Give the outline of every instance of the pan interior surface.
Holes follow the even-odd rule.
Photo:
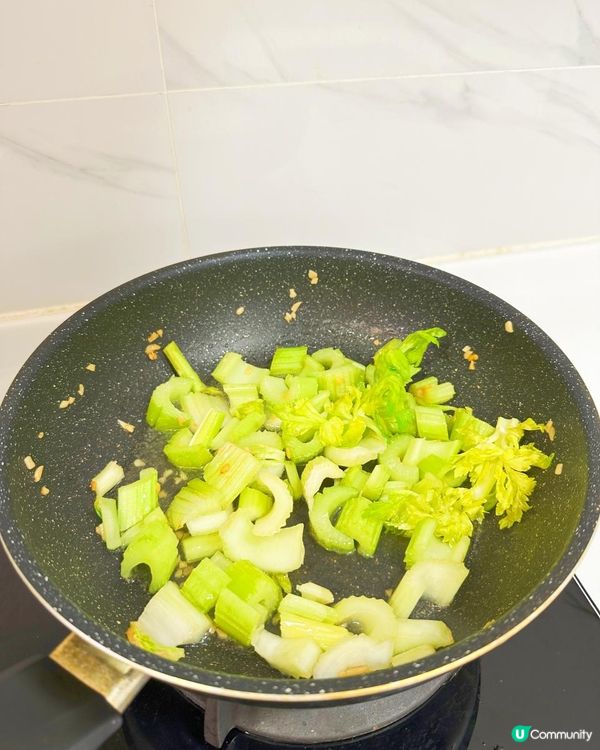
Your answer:
[[[597,442],[597,422],[588,394],[570,363],[541,331],[517,311],[468,283],[421,265],[369,253],[321,248],[271,248],[212,256],[171,267],[121,286],[70,318],[41,346],[21,372],[2,407],[0,496],[3,536],[13,558],[32,585],[62,616],[101,644],[145,666],[192,683],[255,693],[317,694],[377,685],[414,676],[471,654],[511,630],[520,621],[532,614],[566,579],[589,539],[598,515],[597,482],[588,453]],[[456,384],[455,404],[472,406],[477,415],[492,422],[499,416],[553,420],[557,434],[552,444],[541,434],[532,440],[546,452],[554,452],[565,467],[562,476],[540,471],[531,509],[514,528],[502,532],[492,516],[477,530],[467,561],[470,574],[450,609],[419,605],[416,616],[441,617],[452,628],[457,644],[420,663],[343,681],[301,682],[283,679],[250,651],[215,638],[204,644],[186,648],[186,661],[174,665],[130,646],[123,637],[128,623],[139,615],[149,597],[141,583],[124,581],[119,574],[120,555],[107,551],[98,535],[88,480],[111,458],[125,466],[127,481],[138,475],[133,461],[140,458],[161,470],[168,467],[161,453],[164,439],[145,426],[143,417],[151,390],[171,374],[167,361],[150,361],[144,353],[149,332],[163,327],[165,342],[174,338],[203,378],[210,372],[225,351],[236,350],[255,364],[267,366],[275,346],[307,344],[311,350],[334,345],[358,361],[369,362],[379,341],[438,325],[448,332],[439,349],[427,353],[422,372]],[[305,532],[306,560],[303,568],[290,576],[295,583],[312,580],[331,588],[338,598],[353,594],[383,597],[402,575],[405,540],[385,533],[374,560],[325,552]],[[43,497],[22,462],[27,454],[45,467],[43,481],[51,492]],[[283,316],[290,307],[290,287],[302,303],[295,321],[287,323]],[[469,371],[461,351],[468,344],[479,354],[476,372]],[[59,401],[76,395],[75,404],[59,410]],[[137,426],[130,435],[116,421],[123,420]],[[308,269],[318,271],[319,284],[309,284]],[[505,333],[504,322],[512,319],[515,333]],[[83,396],[76,396],[80,382],[86,387]],[[302,506],[296,516],[307,521]]]

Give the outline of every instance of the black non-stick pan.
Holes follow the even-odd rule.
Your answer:
[[[97,648],[126,659],[136,669],[184,688],[240,700],[301,704],[366,698],[408,687],[451,670],[500,644],[534,618],[565,586],[597,523],[600,505],[599,419],[583,382],[564,354],[535,324],[506,303],[470,283],[433,268],[387,256],[344,249],[306,247],[252,249],[201,258],[162,269],[120,286],[79,311],[50,335],[25,364],[5,398],[0,413],[0,525],[5,547],[29,588],[60,620]],[[185,661],[172,663],[129,645],[124,635],[128,623],[139,615],[149,597],[142,584],[125,582],[119,575],[119,555],[108,553],[93,529],[97,523],[87,482],[109,459],[116,458],[134,477],[136,457],[162,466],[161,439],[152,436],[142,420],[150,392],[171,373],[165,360],[150,361],[144,353],[148,332],[163,327],[166,340],[175,339],[203,377],[227,350],[237,350],[254,363],[265,366],[277,345],[337,346],[354,359],[368,362],[380,341],[434,325],[449,331],[438,350],[428,352],[423,370],[455,383],[458,403],[471,406],[479,416],[493,422],[498,415],[554,421],[557,437],[551,445],[542,434],[535,439],[546,452],[553,451],[565,470],[540,472],[532,509],[513,529],[502,531],[490,516],[476,532],[467,563],[471,573],[450,608],[441,615],[451,627],[457,643],[417,663],[355,677],[319,681],[284,679],[250,651],[216,638],[186,650]],[[293,579],[319,581],[340,595],[363,594],[380,597],[399,580],[405,543],[398,536],[386,535],[373,560],[327,554],[306,536],[306,563]],[[45,467],[43,481],[51,492],[43,497],[22,460],[27,454]],[[295,321],[285,322],[293,287],[302,303]],[[468,344],[479,354],[476,371],[469,371],[461,349]],[[82,384],[86,391],[72,406],[61,410],[58,404]],[[117,419],[135,424],[133,435],[122,430]],[[318,271],[318,284],[309,284],[308,269]],[[512,321],[514,333],[505,332],[505,321]],[[89,362],[96,364],[95,373],[85,369]]]

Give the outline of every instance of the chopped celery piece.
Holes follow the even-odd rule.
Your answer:
[[[303,495],[303,489],[301,480],[295,463],[291,461],[285,461],[284,466],[287,479],[294,501],[301,499]]]
[[[355,540],[358,544],[358,553],[364,556],[372,557],[376,550],[383,527],[383,521],[365,514],[373,503],[365,497],[359,496],[350,498],[344,506],[334,527],[343,534]]]
[[[161,508],[157,506],[139,522],[125,531],[121,532],[120,536],[121,540],[121,547],[124,548],[128,546],[148,525],[158,521],[164,523],[168,523],[165,515]]]
[[[317,395],[318,391],[318,383],[317,379],[311,376],[297,375],[288,375],[285,380],[288,391],[288,397],[291,402],[300,399],[311,399]]]
[[[276,432],[272,432],[265,429],[262,429],[240,438],[236,443],[241,447],[251,450],[255,447],[268,448],[278,451],[283,449],[283,442],[281,436]]]
[[[428,644],[436,648],[442,648],[451,645],[454,641],[452,633],[449,627],[442,620],[412,619],[396,619],[395,653],[407,651],[416,647]]]
[[[304,362],[308,349],[305,345],[295,347],[278,347],[274,352],[270,366],[270,374],[274,376],[297,375],[303,370]]]
[[[309,509],[312,508],[314,497],[326,479],[341,479],[344,475],[342,469],[330,460],[322,456],[309,460],[302,472],[301,481],[304,496]]]
[[[231,412],[235,412],[239,406],[249,402],[256,401],[258,398],[258,390],[256,384],[241,383],[243,384],[234,384],[224,385],[223,389],[229,399],[230,409]]]
[[[416,563],[411,570],[421,577],[425,584],[424,598],[442,607],[446,607],[451,604],[460,587],[468,575],[469,571],[462,562],[456,562],[445,560],[429,560]]]
[[[282,573],[270,573],[272,578],[279,586],[286,595],[292,592],[292,584],[288,574]]]
[[[206,482],[221,491],[224,505],[230,504],[240,493],[243,489],[251,484],[257,476],[260,469],[260,462],[252,456],[249,452],[230,443],[225,443],[217,452],[213,458],[204,468],[204,477]]]
[[[267,403],[277,404],[288,399],[288,389],[285,382],[282,378],[266,375],[261,381],[259,390],[262,397]]]
[[[265,416],[264,412],[253,412],[241,418],[232,418],[220,431],[210,444],[211,450],[216,450],[221,447],[227,442],[233,443],[249,435],[262,427],[265,420]]]
[[[495,429],[491,424],[477,418],[472,414],[472,410],[468,408],[457,408],[454,413],[450,437],[451,439],[460,441],[462,450],[466,451],[489,437],[494,433]]]
[[[415,406],[415,414],[417,426],[417,433],[420,438],[425,438],[431,440],[448,440],[448,429],[445,412],[440,408],[436,406]]]
[[[181,541],[182,552],[184,559],[188,562],[195,562],[204,558],[212,557],[216,553],[222,549],[222,541],[219,533],[213,533],[205,535],[184,537]]]
[[[451,400],[455,395],[455,390],[453,384],[449,382],[439,383],[437,377],[429,377],[411,384],[409,391],[415,398],[418,405],[426,405],[443,404]]]
[[[319,386],[321,390],[328,391],[332,400],[335,400],[342,396],[350,389],[364,383],[364,372],[359,369],[352,364],[347,363],[325,370],[317,375]]]
[[[265,609],[268,617],[275,611],[281,600],[281,590],[279,585],[268,575],[252,563],[246,560],[240,560],[232,563],[227,570],[230,580],[227,587],[246,602],[255,606],[259,605]]]
[[[359,465],[346,469],[340,483],[343,486],[349,486],[355,488],[359,494],[360,493],[366,482],[369,476],[368,472],[364,471]]]
[[[284,466],[283,462],[265,460],[261,462],[261,470],[256,480],[252,486],[257,489],[268,494],[271,494],[269,487],[259,478],[264,472],[280,479],[284,473]]]
[[[215,380],[223,384],[259,384],[264,377],[270,373],[267,369],[259,368],[244,361],[239,353],[228,352],[222,358],[215,369],[212,374]]]
[[[228,403],[224,396],[211,395],[204,393],[189,392],[181,398],[181,404],[182,410],[189,416],[191,429],[196,431],[201,424],[207,413],[211,411],[217,411],[222,412],[224,421],[230,420]]]
[[[310,355],[306,355],[301,373],[299,373],[303,376],[313,376],[325,369],[323,365],[316,360]]]
[[[200,514],[211,513],[221,510],[224,504],[224,497],[221,491],[200,479],[194,479],[182,488],[174,497],[166,512],[167,519],[175,530],[182,528],[189,520]]]
[[[356,446],[352,448],[348,448],[329,446],[324,449],[325,456],[338,465],[346,467],[361,466],[373,460],[377,459],[378,455],[385,447],[385,443],[373,439],[365,438]]]
[[[131,622],[126,634],[126,636],[129,642],[136,646],[161,657],[173,661],[177,661],[185,656],[185,649],[174,646],[165,646],[158,643],[140,630],[137,621]]]
[[[368,476],[367,480],[362,488],[362,493],[364,497],[374,501],[379,499],[383,492],[385,486],[390,477],[390,472],[384,465],[378,464]]]
[[[266,610],[248,603],[241,598],[226,586],[221,591],[217,599],[214,612],[214,621],[216,626],[232,638],[245,646],[251,645],[253,638],[259,629],[263,626],[267,616]]]
[[[419,481],[420,476],[419,467],[410,465],[399,461],[392,466],[388,463],[386,466],[390,472],[390,480],[384,486],[383,494],[402,488],[406,489],[411,487]]]
[[[194,434],[187,428],[183,428],[173,434],[163,449],[166,456],[170,463],[182,469],[195,469],[200,468],[208,462],[212,456],[208,449],[201,444],[192,444]]]
[[[240,494],[238,502],[238,508],[244,510],[247,514],[249,518],[253,521],[264,516],[270,511],[274,501],[266,494],[254,488],[246,487]]]
[[[223,526],[230,514],[230,510],[221,510],[213,513],[202,514],[195,516],[187,521],[187,527],[191,535],[203,535],[217,532]]]
[[[338,485],[325,490],[314,497],[313,506],[309,510],[309,518],[311,530],[317,542],[326,549],[340,553],[349,553],[354,551],[354,542],[353,538],[343,533],[332,525],[332,517],[348,500],[356,495],[356,490],[350,487],[343,487]]]
[[[341,641],[351,637],[351,633],[343,627],[298,616],[287,612],[281,614],[280,625],[281,636],[285,638],[311,638],[318,644],[321,649],[326,650],[332,647]]]
[[[190,417],[177,407],[176,403],[181,403],[182,398],[192,390],[193,382],[189,379],[176,376],[172,376],[169,380],[156,387],[151,395],[146,414],[146,420],[150,427],[162,432],[174,431],[188,425],[190,421]]]
[[[138,481],[119,487],[118,492],[118,518],[120,531],[124,531],[140,521],[158,505],[158,472],[152,468],[141,469]]]
[[[413,438],[407,449],[403,459],[403,464],[417,466],[421,461],[429,456],[434,455],[444,460],[449,461],[460,451],[460,443],[455,440],[446,441],[430,440],[423,438]]]
[[[397,622],[394,612],[388,603],[381,599],[359,596],[352,596],[339,601],[333,608],[337,616],[336,624],[357,624],[361,631],[376,641],[394,641],[397,633]]]
[[[103,536],[106,546],[110,550],[116,549],[121,546],[121,541],[116,500],[104,497],[98,498],[98,504],[103,527]]]
[[[176,584],[169,581],[158,590],[146,605],[137,622],[140,631],[164,646],[176,646],[195,643],[199,642],[212,625],[209,618],[197,610],[182,593]]]
[[[284,674],[297,678],[311,678],[315,665],[321,654],[321,649],[315,641],[309,638],[298,638],[287,640],[263,629],[256,637],[253,642],[256,653],[263,658],[273,667]]]
[[[425,589],[425,585],[420,575],[413,567],[405,572],[391,596],[389,602],[396,616],[403,619],[409,618],[417,604],[423,595]]]
[[[393,641],[386,641],[378,642],[366,635],[360,634],[343,640],[322,654],[316,664],[312,676],[317,679],[334,678],[366,673],[375,670],[390,666],[393,650]]]
[[[331,348],[325,348],[316,351],[311,355],[312,359],[318,363],[324,368],[329,369],[344,365],[346,361],[345,355],[339,349]]]
[[[392,658],[391,663],[393,667],[396,667],[422,659],[435,653],[435,648],[429,644],[422,644],[409,650],[397,654]]]
[[[199,422],[190,442],[191,447],[198,445],[208,448],[221,429],[225,419],[225,413],[216,409],[209,408]]]
[[[327,622],[331,624],[338,624],[338,615],[335,609],[328,606],[294,594],[288,594],[282,600],[279,606],[279,611],[282,616],[285,614],[293,615],[321,622]]]
[[[125,549],[121,565],[121,577],[130,578],[135,568],[140,565],[145,565],[149,568],[151,577],[148,589],[150,593],[154,593],[164,586],[171,576],[177,564],[178,556],[178,538],[165,520],[160,520],[143,525],[140,531]]]
[[[170,341],[162,350],[178,376],[184,377],[190,380],[193,384],[193,390],[197,392],[203,392],[206,387],[194,369],[188,361],[175,341]]]
[[[233,560],[249,560],[266,572],[276,572],[287,573],[300,568],[304,560],[303,524],[287,527],[268,537],[261,537],[254,534],[253,524],[244,511],[238,510],[232,514],[226,523],[220,530],[220,534],[223,541],[223,549],[226,555]]]
[[[105,467],[95,476],[91,479],[90,486],[91,490],[99,497],[103,497],[124,479],[124,469],[114,460],[107,463]]]
[[[219,567],[224,570],[228,570],[233,563],[230,559],[225,556],[221,551],[217,551],[211,556],[211,560]]]
[[[470,538],[466,536],[462,537],[454,546],[444,543],[435,536],[437,522],[432,518],[426,518],[419,522],[415,528],[405,552],[404,561],[408,568],[416,563],[427,560],[447,560],[457,562],[462,562],[466,556],[470,543]]]
[[[292,512],[294,503],[291,493],[286,483],[268,471],[263,469],[258,476],[258,480],[265,485],[273,497],[273,504],[268,513],[257,520],[254,525],[254,533],[259,536],[269,536],[274,534],[284,526]]]
[[[325,605],[332,604],[334,600],[334,594],[327,588],[310,581],[303,584],[299,584],[296,588],[300,593],[302,597]]]
[[[430,455],[421,461],[418,466],[420,478],[424,478],[428,474],[432,475],[438,479],[442,479],[446,482],[446,477],[453,468],[453,462],[444,460],[438,456]]]
[[[210,558],[205,557],[194,569],[186,579],[181,588],[181,592],[196,608],[205,613],[213,608],[221,591],[231,580],[229,574],[216,565]]]
[[[390,604],[398,618],[408,618],[421,597],[443,607],[449,606],[469,572],[463,563],[444,560],[428,560],[415,563],[403,576],[391,597]]]
[[[323,449],[323,445],[318,436],[314,435],[309,441],[303,441],[294,437],[289,438],[285,443],[285,451],[287,458],[297,464],[302,464],[306,463],[320,454]]]

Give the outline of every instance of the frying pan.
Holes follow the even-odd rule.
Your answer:
[[[224,253],[169,266],[118,287],[80,310],[54,331],[27,361],[9,390],[0,410],[0,526],[5,547],[26,584],[56,617],[101,652],[117,656],[137,671],[184,688],[229,699],[295,706],[365,699],[407,688],[455,669],[498,645],[532,620],[566,585],[594,530],[600,511],[599,421],[593,403],[576,370],[550,338],[520,312],[482,289],[442,271],[397,258],[353,250],[316,247],[274,247]],[[300,681],[282,677],[248,650],[215,638],[186,650],[186,659],[175,664],[133,647],[123,636],[128,623],[139,615],[149,596],[142,585],[121,580],[118,555],[107,551],[93,529],[97,523],[87,482],[112,457],[128,468],[127,480],[137,475],[132,462],[138,457],[163,469],[162,438],[151,434],[142,421],[150,392],[171,373],[165,360],[151,361],[143,353],[149,331],[163,327],[166,340],[174,338],[203,377],[227,350],[237,350],[254,363],[267,366],[275,346],[306,344],[312,349],[335,345],[356,360],[369,361],[376,347],[373,342],[438,325],[449,331],[438,350],[427,353],[423,372],[455,383],[458,403],[471,406],[480,417],[493,422],[498,415],[554,421],[557,437],[551,445],[543,435],[535,440],[545,451],[554,451],[565,469],[560,477],[551,470],[539,473],[531,511],[513,529],[502,531],[491,516],[477,529],[467,561],[471,573],[450,608],[440,613],[423,605],[415,615],[441,617],[450,625],[457,643],[417,663],[348,678]],[[381,597],[402,576],[405,541],[385,534],[374,559],[336,556],[321,549],[306,535],[306,563],[292,578],[297,582],[310,579],[332,588],[338,597],[359,594]],[[43,497],[22,462],[28,454],[45,467],[43,482],[51,492]],[[288,324],[282,315],[290,308],[289,289],[294,287],[302,304],[294,321]],[[480,355],[476,371],[469,371],[461,351],[468,344]],[[59,410],[58,403],[75,392],[82,382],[86,391],[71,407]],[[137,425],[133,435],[122,431],[118,418]],[[309,284],[307,270],[317,270],[319,284]],[[506,320],[513,321],[514,333],[504,331]],[[96,372],[84,369],[92,361]]]

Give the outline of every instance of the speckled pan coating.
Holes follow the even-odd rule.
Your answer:
[[[27,361],[8,392],[0,411],[0,516],[3,540],[23,575],[60,617],[105,647],[164,676],[189,682],[186,687],[261,700],[288,695],[290,704],[312,694],[316,702],[338,692],[357,697],[364,688],[385,690],[473,655],[502,637],[537,610],[568,578],[590,538],[599,514],[599,423],[593,403],[576,370],[555,344],[530,320],[498,298],[452,275],[412,262],[378,254],[332,248],[290,247],[253,249],[215,255],[170,266],[120,286],[82,309],[54,331]],[[123,635],[127,625],[141,610],[148,596],[138,583],[127,584],[119,576],[119,556],[106,551],[93,529],[97,523],[86,482],[109,458],[117,458],[134,477],[133,459],[140,457],[156,464],[161,445],[144,426],[143,415],[151,389],[170,373],[165,361],[150,362],[144,354],[147,333],[163,326],[166,340],[175,338],[202,375],[208,372],[226,350],[236,350],[264,366],[276,345],[340,346],[353,358],[367,362],[374,350],[373,337],[383,340],[434,324],[449,330],[439,350],[427,354],[424,371],[455,382],[459,403],[473,406],[481,417],[492,420],[498,415],[553,419],[558,433],[552,446],[540,435],[535,441],[546,450],[554,450],[565,469],[560,477],[549,471],[540,475],[531,512],[512,531],[500,532],[491,517],[477,533],[468,561],[472,573],[451,607],[444,615],[459,642],[422,662],[359,677],[317,682],[282,679],[249,651],[217,640],[189,649],[186,661],[175,665],[130,646]],[[379,596],[396,582],[402,570],[403,542],[387,535],[374,560],[328,554],[307,539],[306,569],[293,577],[297,582],[311,578],[341,594],[362,593]],[[27,453],[45,466],[44,481],[51,493],[43,498],[22,461]],[[290,307],[289,289],[294,286],[302,303],[295,323],[287,324],[282,315]],[[461,350],[468,343],[480,356],[476,372],[469,372]],[[79,383],[85,383],[85,395],[69,408],[59,411],[58,402],[75,392]],[[118,418],[138,426],[132,436],[117,426]],[[317,270],[320,283],[309,285],[307,270]],[[515,333],[505,333],[504,322],[512,319]],[[95,374],[84,369],[88,361],[97,365]],[[234,311],[243,304],[246,313],[238,317]]]

